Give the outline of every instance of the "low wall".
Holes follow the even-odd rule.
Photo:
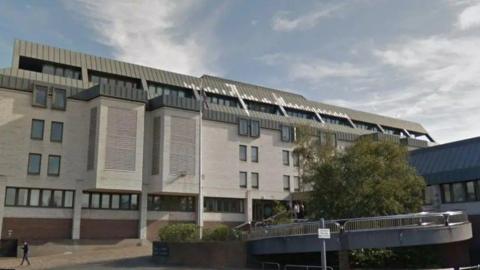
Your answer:
[[[198,267],[211,268],[246,268],[249,263],[249,258],[247,254],[246,242],[234,241],[228,242],[216,242],[170,243],[154,242],[153,247],[154,253],[153,257],[154,261],[161,265]]]

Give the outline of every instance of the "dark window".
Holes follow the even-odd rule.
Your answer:
[[[300,189],[300,178],[298,176],[294,176],[294,191],[299,191]]]
[[[6,191],[5,205],[8,206],[14,206],[15,204],[16,193],[16,189],[14,188],[7,188]]]
[[[338,117],[329,115],[321,114],[320,115],[325,122],[330,124],[341,125],[345,126],[352,127],[352,126],[349,121],[345,118]]]
[[[205,197],[204,202],[204,211],[207,212],[213,212],[234,213],[244,213],[244,200],[242,199],[230,198],[223,198]]]
[[[31,132],[31,139],[39,140],[43,140],[44,130],[44,120],[34,119],[32,119]]]
[[[443,184],[441,185],[442,193],[442,198],[444,203],[451,203],[452,201],[452,195],[450,187],[450,184]]]
[[[240,145],[239,148],[239,159],[242,161],[247,161],[247,146],[245,145]]]
[[[63,138],[63,123],[61,122],[57,122],[53,121],[52,123],[51,121],[51,129],[50,140],[53,142],[62,142]]]
[[[292,127],[286,126],[281,126],[281,141],[286,142],[291,142],[293,141],[292,132]]]
[[[290,176],[286,175],[284,175],[283,178],[283,186],[285,191],[289,191],[290,189]]]
[[[47,105],[47,101],[48,87],[39,85],[35,85],[33,93],[33,100],[32,105],[35,106],[42,107],[46,107]]]
[[[290,152],[286,150],[282,150],[282,157],[283,165],[289,166],[290,164]]]
[[[466,199],[466,197],[464,183],[454,183],[452,187],[453,192],[453,196],[454,202],[464,202]]]
[[[41,168],[41,159],[42,155],[40,154],[31,153],[29,154],[28,165],[28,174],[35,175],[40,174]]]
[[[240,187],[242,188],[246,188],[247,186],[247,172],[241,172],[239,173]]]
[[[225,106],[234,107],[240,107],[240,105],[237,98],[224,96],[220,95],[212,94],[213,93],[208,93],[207,96],[207,101],[210,103],[212,103]]]
[[[53,109],[64,110],[66,109],[66,90],[64,89],[54,88],[53,91],[52,107]]]
[[[255,146],[252,146],[251,149],[251,161],[254,162],[258,162],[259,160],[259,148]]]
[[[81,68],[57,63],[47,62],[43,60],[20,56],[19,63],[19,68],[21,69],[52,75],[56,76],[60,76],[73,79],[80,79]]]
[[[5,206],[19,206],[42,207],[60,207],[71,208],[73,205],[73,191],[55,190],[45,189],[29,188],[7,187],[6,191]],[[70,200],[68,200],[67,193],[70,197]]]
[[[289,108],[285,108],[286,114],[292,117],[307,119],[312,120],[318,121],[316,116],[314,112],[304,111]]]
[[[248,110],[251,110],[265,113],[274,114],[279,114],[279,108],[277,105],[273,105],[264,103],[247,100],[244,100]]]
[[[466,182],[466,190],[467,200],[470,201],[476,201],[477,197],[476,199],[475,182],[473,181],[468,181],[470,182]]]
[[[249,132],[249,121],[246,119],[240,119],[239,122],[239,135],[246,136],[248,136]]]
[[[120,197],[120,209],[130,209],[130,195],[128,194],[121,194]]]
[[[260,135],[260,125],[259,121],[254,120],[250,120],[250,136],[253,137],[259,137]]]
[[[160,195],[149,195],[147,201],[148,209],[155,211],[162,211],[185,212],[195,212],[195,202],[196,198],[192,196],[182,196]]]
[[[251,175],[251,187],[255,189],[258,189],[259,187],[259,174],[254,172],[252,172]]]
[[[49,155],[48,162],[48,169],[47,174],[50,176],[59,176],[60,172],[60,170],[61,156],[55,155]]]
[[[127,87],[127,85],[134,89],[138,89],[141,88],[141,81],[138,79],[130,77],[123,76],[112,74],[88,70],[90,81],[91,82],[95,84],[107,84],[112,86],[123,87]]]

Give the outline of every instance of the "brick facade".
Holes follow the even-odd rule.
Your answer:
[[[115,239],[134,238],[138,238],[138,232],[139,220],[111,220],[89,219],[81,219],[80,232],[81,239]]]
[[[37,218],[3,218],[2,239],[16,238],[21,241],[25,240],[29,241],[36,240],[69,239],[71,238],[72,226],[72,219]],[[11,236],[8,235],[9,230],[11,230]]]

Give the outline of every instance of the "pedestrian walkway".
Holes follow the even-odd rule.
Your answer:
[[[51,269],[53,268],[68,269],[67,266],[96,263],[107,262],[123,259],[131,259],[144,257],[149,257],[151,254],[151,245],[120,247],[113,247],[110,249],[105,249],[82,251],[77,252],[44,256],[30,257],[31,266],[26,265],[20,266],[21,258],[0,258],[0,268],[15,269],[27,269],[31,270],[38,269]]]

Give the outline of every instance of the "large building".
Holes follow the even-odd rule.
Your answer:
[[[473,238],[470,242],[470,256],[473,264],[480,264],[480,158],[480,137],[468,139],[416,150],[410,152],[410,162],[416,168],[418,173],[424,177],[427,185],[425,201],[425,210],[434,211],[448,211],[459,210],[464,211],[469,215],[469,219],[472,224],[473,234]]]
[[[392,140],[413,149],[424,147],[433,140],[421,124],[311,101],[297,94],[206,75],[194,77],[28,42],[15,40],[12,67],[0,69],[0,202],[0,228],[2,238],[35,239],[81,239],[130,238],[155,239],[159,226],[174,222],[197,222],[206,227],[221,223],[234,225],[271,216],[273,201],[288,201],[293,193],[302,189],[297,167],[298,160],[293,154],[296,125],[311,125],[319,135],[333,132],[337,148],[342,149],[361,136],[371,136],[379,140]]]

